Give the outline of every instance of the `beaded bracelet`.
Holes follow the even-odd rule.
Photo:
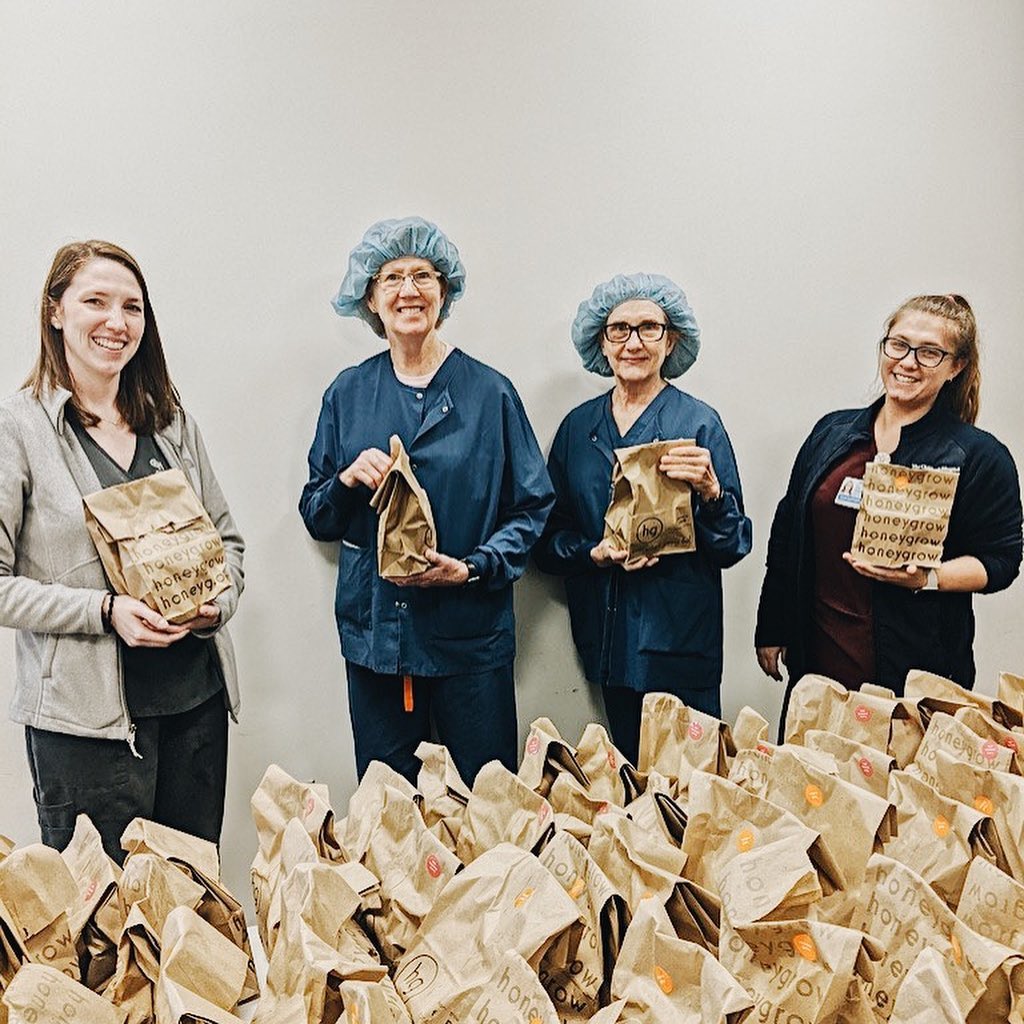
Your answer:
[[[113,606],[116,595],[111,590],[105,597],[101,607],[101,621],[105,632],[109,633],[113,631],[112,616],[113,610]]]

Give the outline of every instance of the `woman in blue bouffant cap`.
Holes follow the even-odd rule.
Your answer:
[[[414,753],[420,741],[432,739],[431,722],[470,786],[482,764],[496,758],[515,770],[517,731],[513,676],[514,638],[512,583],[521,575],[554,499],[541,453],[517,392],[506,378],[440,338],[440,326],[465,288],[465,271],[457,248],[437,226],[417,216],[372,224],[350,255],[348,269],[333,304],[339,315],[363,318],[387,344],[386,350],[341,373],[327,389],[309,456],[309,477],[299,507],[308,532],[318,540],[341,540],[335,609],[346,669],[358,775],[362,776],[371,760],[381,760],[414,782],[420,765]],[[390,467],[389,437],[400,436],[414,472],[429,497],[437,531],[437,548],[426,552],[431,568],[397,583],[378,577],[376,563],[377,514],[368,502]]]
[[[739,562],[751,549],[751,524],[745,513],[732,445],[716,411],[668,382],[691,367],[700,348],[700,332],[684,292],[665,276],[643,273],[618,276],[597,286],[590,298],[580,304],[571,333],[586,370],[614,379],[613,389],[573,409],[560,424],[547,465],[556,491],[556,504],[535,555],[542,570],[564,576],[573,636],[588,681],[601,686],[613,742],[635,765],[638,754],[640,714],[645,692],[671,692],[693,707],[719,718],[723,636],[721,570]],[[616,448],[675,439],[696,439],[671,448],[657,468],[669,478],[688,481],[694,494],[695,552],[631,560],[602,538]]]

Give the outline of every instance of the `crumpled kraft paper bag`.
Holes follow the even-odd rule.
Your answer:
[[[121,844],[130,857],[138,853],[152,853],[165,859],[176,866],[203,888],[204,892],[196,912],[226,938],[244,952],[250,965],[243,1002],[259,994],[259,986],[253,961],[244,911],[240,903],[220,882],[220,867],[218,850],[214,843],[158,823],[137,817],[126,828],[121,838]]]
[[[1024,886],[984,858],[976,857],[971,862],[963,886],[956,914],[968,927],[991,940],[1013,949],[1024,950]]]
[[[456,850],[458,836],[471,791],[462,779],[447,747],[423,741],[414,752],[422,764],[417,776],[417,788],[423,799],[420,810],[427,826],[453,854]]]
[[[899,987],[889,1020],[893,1024],[963,1024],[965,1019],[962,1012],[946,966],[946,957],[935,947],[925,947],[915,958]]]
[[[888,1020],[907,968],[924,947],[933,947],[943,955],[952,987],[964,1017],[988,1024],[1007,1020],[1011,1002],[1020,996],[1024,981],[1024,955],[978,934],[956,917],[922,877],[906,865],[878,853],[871,860],[862,887],[858,913],[851,923],[879,940],[884,952],[869,993],[880,1020]]]
[[[763,922],[735,929],[724,915],[719,960],[754,1000],[753,1021],[804,1021],[819,1024],[874,1024],[875,1020],[867,992],[879,969],[883,951],[875,939],[860,931],[814,920]]]
[[[77,906],[78,894],[74,879],[58,852],[38,843],[14,850],[0,862],[0,918],[9,926],[18,960],[39,963],[54,967],[76,981],[81,979],[75,943],[70,928],[67,908]]]
[[[756,748],[762,746],[769,745],[768,737],[769,723],[759,712],[748,706],[744,706],[740,711],[731,731],[734,745],[737,750]]]
[[[641,907],[628,928],[611,981],[612,996],[626,1004],[617,1019],[645,1024],[663,1024],[670,1021],[674,1024],[738,1024],[746,1018],[754,1002],[740,985],[706,948],[677,938],[662,906],[649,899]]]
[[[531,962],[557,935],[579,919],[577,905],[534,855],[505,842],[482,854],[449,882],[428,913],[394,976],[395,985],[416,1024],[429,1024],[446,1020],[445,1014],[463,995],[484,984],[493,973],[497,958],[512,949]]]
[[[477,775],[465,813],[456,851],[458,858],[465,864],[469,864],[480,855],[501,843],[510,843],[528,851],[537,851],[553,831],[553,811],[548,801],[533,791],[496,759],[484,765]]]
[[[687,858],[684,875],[718,895],[721,880],[730,862],[740,857],[753,866],[736,868],[746,877],[743,916],[753,920],[791,908],[797,908],[847,886],[843,875],[821,835],[785,809],[741,788],[735,782],[699,771],[691,780],[689,818],[682,849]],[[734,900],[742,890],[733,887],[729,893]],[[806,873],[810,865],[814,880]],[[778,865],[772,865],[777,853]]]
[[[662,441],[616,449],[611,483],[612,491],[610,503],[606,511],[604,536],[618,551],[627,551],[627,562],[641,558],[696,551],[691,488],[685,481],[671,479],[658,470],[659,461],[670,449],[679,445],[694,445],[694,440]]]
[[[626,814],[625,809],[593,794],[591,786],[584,788],[569,773],[560,773],[556,778],[547,796],[554,813],[556,828],[570,832],[585,846],[589,845],[595,819],[602,814]]]
[[[341,983],[346,980],[379,982],[387,977],[387,969],[380,961],[372,942],[352,919],[361,904],[361,896],[346,880],[343,873],[346,865],[319,862],[297,864],[282,880],[281,925],[268,967],[265,990],[257,1008],[252,1024],[278,1024],[285,1020],[314,1024],[322,1020],[337,1020],[342,1011]]]
[[[100,834],[85,814],[77,816],[75,829],[69,844],[60,854],[78,887],[78,900],[69,910],[69,925],[76,947],[84,985],[94,991],[101,991],[116,969],[118,941],[125,922],[127,911],[118,888],[122,875],[121,869],[104,851]]]
[[[690,707],[672,694],[653,692],[644,696],[641,715],[638,768],[641,773],[656,771],[675,783],[673,796],[684,799],[693,771],[705,771],[724,776],[728,771],[729,759],[737,753],[728,724]]]
[[[850,552],[857,558],[874,565],[896,567],[913,564],[925,567],[936,567],[940,565],[960,470],[901,466],[896,464],[871,461],[866,464],[861,499],[855,522]]]
[[[948,678],[922,670],[909,670],[905,682],[905,696],[917,702],[922,722],[926,728],[934,711],[942,711],[954,716],[959,708],[970,707],[978,709],[994,721],[1008,729],[1019,728],[1024,721],[1018,699],[1015,703],[1010,689],[1005,692],[1011,699],[1007,701],[1002,700],[1003,690],[997,699],[981,693],[966,689]]]
[[[792,690],[785,725],[784,742],[800,744],[807,730],[816,729],[832,732],[891,754],[902,769],[913,760],[924,733],[915,702],[910,698],[897,699],[892,692],[880,687],[864,685],[860,690],[848,691],[838,683],[824,676],[809,674],[800,679]]]
[[[319,856],[328,861],[341,861],[346,858],[335,835],[335,816],[330,804],[328,788],[321,784],[298,782],[275,764],[270,764],[250,801],[251,814],[257,831],[258,849],[250,870],[250,878],[259,934],[268,961],[272,953],[280,918],[280,908],[275,906],[281,879],[281,847],[288,822],[297,818],[310,836]]]
[[[628,921],[628,911],[625,896],[617,890],[580,842],[564,832],[557,832],[538,857],[579,908],[579,919],[559,935],[547,949],[536,972],[564,1024],[573,1021],[587,1021],[598,1008],[609,1001],[608,983]]]
[[[838,773],[845,780],[877,796],[886,797],[888,790],[888,779],[891,772],[896,769],[896,760],[891,756],[868,745],[823,730],[811,729],[804,732],[803,741],[807,749],[827,753],[835,759]]]
[[[126,1013],[53,967],[37,964],[25,964],[3,994],[3,1001],[8,1011],[7,1024],[114,1024],[125,1024]]]
[[[131,905],[119,943],[116,970],[101,995],[126,1012],[128,1024],[152,1024],[155,1012],[154,1007],[155,985],[159,975],[160,945],[159,935],[147,919],[139,902]]]
[[[997,693],[999,702],[1012,708],[1024,717],[1024,676],[1013,674],[1009,672],[1000,672],[999,676]]]
[[[188,907],[178,907],[169,914],[165,922],[161,938],[160,971],[156,986],[155,1003],[156,1024],[191,1024],[194,1020],[214,1024],[237,1024],[241,1019],[232,1012],[243,996],[247,984],[248,958],[244,952]]]
[[[687,879],[680,879],[664,906],[677,937],[702,946],[717,957],[720,937],[721,901],[717,895]]]
[[[547,798],[556,777],[566,772],[584,788],[588,788],[590,781],[577,760],[575,750],[563,740],[557,729],[549,719],[542,717],[533,722],[524,746],[524,752],[517,774],[518,778],[530,789]]]
[[[585,1019],[559,1014],[533,969],[518,952],[510,951],[498,959],[492,974],[466,1012],[460,1015],[461,1021],[489,1024],[565,1024],[570,1020]]]
[[[385,961],[390,964],[398,961],[443,888],[463,865],[427,827],[413,798],[390,787],[385,787],[383,801],[362,864],[379,879],[380,905],[361,916],[363,925],[375,939]]]
[[[402,1001],[389,978],[385,978],[378,982],[350,980],[344,981],[339,985],[339,993],[344,1009],[344,1024],[411,1024],[411,1019]]]
[[[398,435],[391,435],[390,442],[391,467],[370,500],[370,504],[378,513],[377,556],[379,576],[387,579],[402,578],[424,572],[432,566],[423,553],[426,549],[435,547],[437,534],[428,496],[415,477],[409,458]]]
[[[643,794],[630,803],[628,813],[635,823],[650,832],[655,834],[681,849],[688,819],[686,812],[681,805],[668,794],[650,786]]]
[[[624,894],[631,911],[635,910],[644,899],[654,897],[664,904],[682,876],[687,857],[678,846],[649,831],[626,816],[608,814],[596,818],[588,849],[590,855],[607,877],[616,890]]]
[[[629,762],[612,742],[604,726],[590,722],[584,729],[576,748],[577,762],[589,780],[588,790],[593,798],[623,807],[627,801],[628,795],[627,788],[622,776],[622,767]]]
[[[991,736],[981,736],[963,720],[942,712],[935,712],[931,718],[921,744],[909,769],[931,785],[936,785],[936,751],[941,750],[957,760],[966,762],[977,768],[1004,771],[1015,771],[1016,765],[1014,751]]]
[[[936,788],[943,796],[963,803],[992,818],[1003,860],[997,864],[1019,882],[1024,883],[1024,778],[1010,773],[978,768],[954,758],[943,750],[936,751]]]
[[[232,586],[222,541],[209,516],[181,469],[174,468],[83,496],[86,524],[109,580],[116,591],[143,601],[173,623],[193,618],[201,606]]]
[[[417,803],[421,800],[416,789],[402,776],[382,761],[371,761],[350,800],[347,815],[336,825],[336,834],[346,860],[362,862],[369,845],[371,835],[376,828],[386,797],[386,791],[390,789]]]

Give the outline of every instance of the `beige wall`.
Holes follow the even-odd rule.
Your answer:
[[[0,392],[15,390],[34,357],[38,292],[55,247],[72,238],[107,236],[132,250],[144,266],[176,383],[202,425],[220,478],[248,544],[246,592],[234,625],[244,689],[243,720],[233,731],[225,852],[228,883],[242,891],[255,843],[247,801],[268,761],[329,783],[342,813],[354,779],[341,664],[331,611],[335,551],[307,538],[295,509],[321,394],[336,372],[377,350],[377,341],[361,322],[339,320],[328,306],[350,248],[373,219],[419,213],[437,221],[461,247],[469,285],[443,335],[514,379],[545,449],[563,413],[604,386],[582,372],[567,336],[576,305],[599,279],[639,268],[668,274],[686,287],[704,334],[703,354],[681,384],[719,409],[735,446],[756,538],[752,555],[726,574],[726,715],[748,702],[775,717],[781,693],[754,665],[750,639],[768,527],[798,443],[824,411],[865,402],[873,388],[874,348],[885,315],[909,293],[958,289],[974,302],[985,338],[983,424],[1024,456],[1021,324],[1024,320],[1024,209],[1021,202],[1024,6],[1013,0],[963,2],[621,2],[499,3],[488,0],[257,3],[55,2],[0,2],[0,306],[10,314],[0,335]],[[572,738],[595,712],[570,645],[560,586],[531,572],[519,586],[521,723],[545,713]],[[998,669],[1024,670],[1021,585],[978,602],[980,684],[991,691]],[[25,843],[36,835],[21,729],[0,723],[0,830]],[[10,694],[13,635],[0,638],[0,693]]]

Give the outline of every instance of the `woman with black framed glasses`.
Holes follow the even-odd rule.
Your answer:
[[[700,346],[700,335],[692,309],[680,287],[659,274],[620,275],[598,286],[580,306],[571,333],[587,370],[616,380],[613,389],[575,408],[562,420],[548,462],[557,501],[534,557],[544,571],[564,576],[573,636],[588,682],[601,686],[613,741],[625,756],[637,762],[641,702],[646,691],[673,692],[691,706],[719,717],[723,638],[721,570],[738,562],[751,548],[751,525],[743,510],[742,494],[732,447],[716,411],[667,382],[692,366]],[[632,561],[602,539],[615,449],[661,440],[692,439],[695,444],[679,444],[663,457],[658,469],[671,478],[689,482],[695,495],[696,552]]]
[[[891,316],[879,346],[879,370],[884,393],[868,408],[831,413],[818,423],[798,453],[786,494],[775,511],[755,635],[757,659],[764,673],[781,681],[780,661],[786,664],[790,686],[806,672],[821,673],[853,689],[870,680],[902,692],[908,669],[931,670],[970,688],[974,682],[972,594],[1004,590],[1018,574],[1022,549],[1020,488],[1014,460],[1003,443],[974,426],[981,394],[976,320],[968,302],[960,295],[927,295],[910,298]],[[941,565],[936,569],[874,567],[855,560],[849,553],[864,465],[882,454],[895,464],[957,468],[960,473]]]

